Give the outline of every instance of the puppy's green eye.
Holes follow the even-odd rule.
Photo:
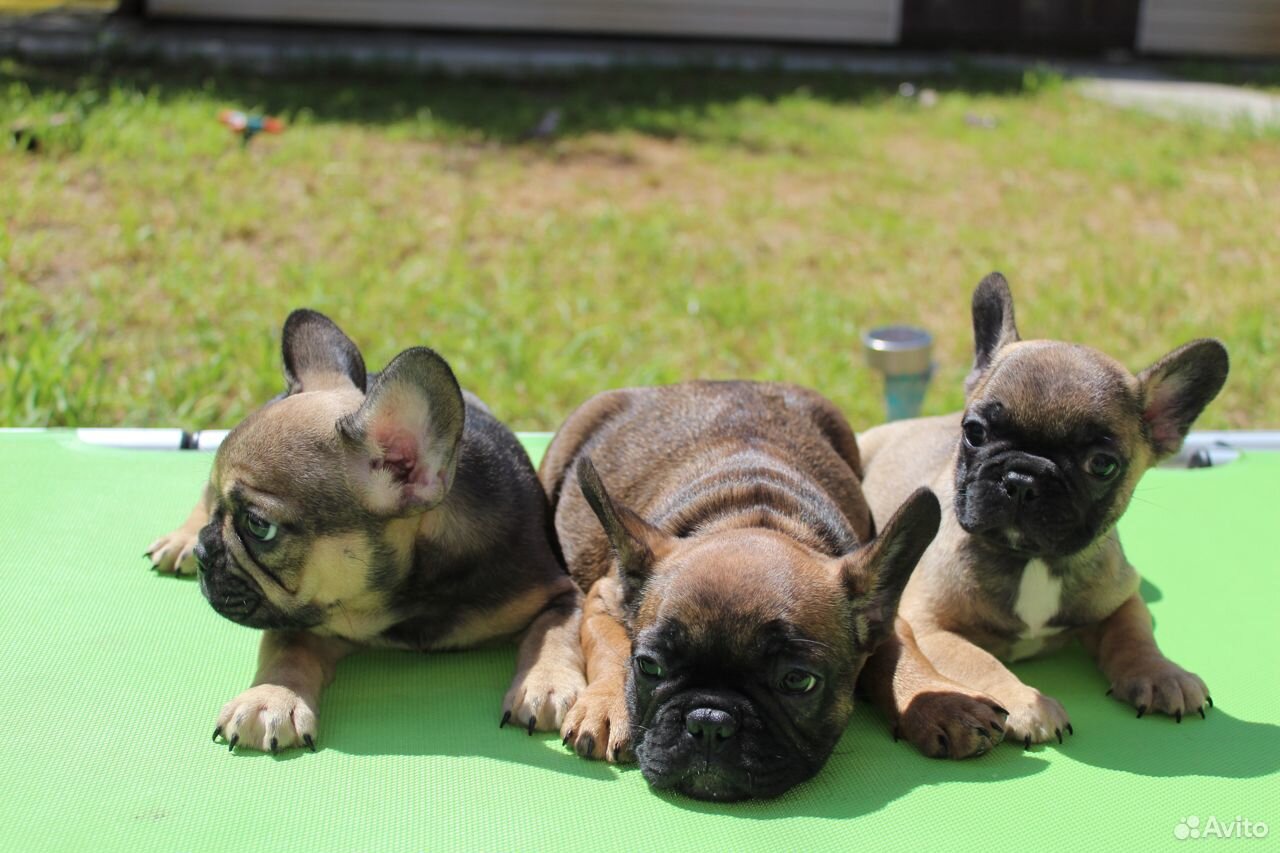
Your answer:
[[[811,692],[818,684],[818,677],[811,673],[797,669],[793,669],[784,676],[779,685],[784,692],[795,694],[805,694]]]
[[[637,656],[636,660],[637,666],[642,673],[647,676],[653,678],[661,678],[665,676],[665,669],[655,660],[646,656]]]
[[[1087,469],[1090,474],[1100,479],[1107,480],[1114,476],[1120,468],[1119,460],[1111,454],[1099,452],[1092,455],[1088,460],[1086,464]]]
[[[263,542],[271,541],[277,536],[278,526],[269,522],[252,511],[246,511],[244,518],[244,527],[253,538]]]
[[[980,422],[976,420],[967,420],[963,425],[963,431],[965,440],[968,445],[975,448],[982,446],[987,441],[987,431],[984,425]]]

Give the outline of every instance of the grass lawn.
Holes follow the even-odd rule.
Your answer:
[[[1013,284],[1023,334],[1077,339],[1104,348],[1136,370],[1193,336],[1218,335],[1232,351],[1232,376],[1200,427],[1279,427],[1280,277],[1280,137],[1175,124],[1087,102],[1050,77],[977,74],[928,81],[941,95],[933,108],[896,95],[898,80],[697,70],[592,72],[522,81],[328,73],[258,80],[231,73],[40,70],[0,64],[0,123],[28,122],[42,143],[34,153],[5,133],[0,148],[0,425],[229,426],[280,388],[277,335],[288,310],[307,305],[333,315],[378,367],[402,348],[424,342],[445,354],[462,380],[517,429],[550,429],[598,389],[699,377],[783,379],[817,387],[839,403],[858,429],[883,419],[878,381],[863,365],[857,335],[871,325],[904,321],[928,327],[938,340],[938,377],[925,404],[932,413],[957,408],[970,355],[969,294],[982,274],[1000,268]],[[289,130],[242,147],[214,119],[222,107],[264,109],[287,118]],[[563,114],[558,135],[548,142],[523,136],[553,107]],[[70,121],[47,131],[42,124],[59,112]]]
[[[7,14],[23,14],[59,10],[81,10],[112,11],[118,4],[117,0],[0,0],[0,15]]]

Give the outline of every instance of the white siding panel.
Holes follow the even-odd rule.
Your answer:
[[[157,16],[338,23],[372,25],[637,34],[886,43],[898,41],[901,0],[150,0],[147,13]]]
[[[1139,50],[1152,53],[1179,53],[1242,56],[1280,56],[1280,0],[1142,0],[1137,40]]]

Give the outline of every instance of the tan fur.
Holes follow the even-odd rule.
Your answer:
[[[966,570],[956,546],[965,535],[950,509],[954,496],[954,468],[960,433],[960,414],[896,422],[878,427],[861,436],[867,474],[863,489],[874,514],[890,512],[899,498],[922,483],[933,487],[945,509],[939,535],[921,560],[904,593],[898,613],[911,624],[919,646],[901,664],[913,668],[924,656],[936,671],[970,691],[986,695],[1010,711],[1006,735],[1016,742],[1038,743],[1058,739],[1071,723],[1061,704],[1022,683],[1000,661],[1012,652],[1004,632],[1017,631],[1022,625],[1001,603],[986,598]],[[1095,546],[1070,559],[1074,563],[1094,565],[1089,586],[1079,591],[1082,610],[1101,622],[1137,593],[1139,577],[1123,554],[1113,530]],[[1139,452],[1130,471],[1131,482],[1123,488],[1126,499],[1151,457]],[[1046,642],[1042,653],[1049,653],[1076,638],[1080,632],[1064,631]],[[930,739],[915,744],[927,754],[936,754],[937,744]],[[905,715],[906,705],[884,706],[890,718]],[[885,673],[883,665],[869,666],[869,672]],[[1070,417],[1070,409],[1060,409],[1055,417]],[[872,691],[883,698],[888,695],[883,687]],[[927,673],[907,678],[927,678]]]
[[[213,498],[212,485],[206,484],[199,499],[182,525],[172,532],[153,541],[146,550],[146,554],[151,561],[154,568],[162,573],[173,573],[179,575],[194,575],[196,571],[196,562],[194,556],[194,550],[199,532],[209,521],[210,508]]]
[[[539,730],[556,730],[562,725],[585,685],[583,655],[578,641],[582,614],[582,597],[575,585],[566,577],[548,590],[550,594],[538,611],[496,614],[498,618],[486,628],[492,631],[504,626],[515,632],[520,626],[512,616],[526,615],[532,619],[519,645],[516,671],[504,702],[517,720],[532,719]]]
[[[836,636],[842,629],[840,560],[832,559],[798,546],[793,539],[773,531],[746,528],[729,538],[694,538],[677,541],[656,568],[649,587],[654,593],[647,596],[632,623],[632,631],[642,630],[663,615],[696,628],[703,620],[704,611],[714,608],[718,601],[732,599],[749,613],[757,623],[788,619],[804,623],[815,636]],[[779,575],[788,576],[786,599],[772,594]]]
[[[1084,424],[1104,424],[1114,446],[1128,460],[1100,536],[1074,555],[1043,559],[1054,578],[1062,579],[1061,596],[1076,627],[1044,638],[1042,654],[1080,637],[1097,659],[1118,697],[1145,711],[1152,708],[1179,717],[1201,710],[1208,696],[1202,681],[1166,660],[1156,648],[1146,607],[1138,595],[1139,577],[1125,557],[1114,526],[1143,473],[1157,461],[1144,422],[1151,405],[1143,382],[1110,357],[1089,347],[1048,340],[1018,341],[1006,284],[996,273],[975,294],[975,332],[979,337],[977,364],[968,381],[967,413],[990,401],[1001,402],[1007,419],[1042,443],[1071,443],[1072,429]],[[1016,652],[1011,638],[1027,627],[1006,600],[993,599],[982,586],[953,506],[964,413],[888,423],[859,435],[866,472],[862,487],[875,517],[883,517],[913,489],[926,484],[937,493],[944,509],[941,530],[917,567],[903,595],[899,613],[904,622],[897,645],[869,661],[863,682],[892,719],[904,719],[922,692],[934,692],[939,678],[992,698],[1010,711],[1007,736],[1024,745],[1058,739],[1072,728],[1063,705],[1023,683],[1003,665]],[[1200,341],[1181,349],[1200,345],[1206,381],[1223,381],[1227,363],[1213,364],[1212,341]],[[903,730],[924,753],[939,754],[933,737],[907,731]],[[993,305],[1004,301],[1003,326],[995,322]]]
[[[556,527],[571,575],[587,592],[581,631],[588,685],[562,726],[562,734],[581,755],[614,761],[627,759],[632,752],[625,691],[632,656],[631,638],[656,624],[680,624],[690,649],[711,639],[732,644],[735,639],[710,628],[723,613],[745,624],[783,623],[803,626],[804,636],[824,638],[850,654],[859,637],[871,637],[866,616],[850,612],[849,599],[869,594],[874,583],[859,559],[832,556],[830,541],[804,505],[791,514],[778,511],[787,499],[765,499],[771,488],[820,490],[838,507],[852,548],[870,541],[875,531],[858,482],[863,468],[857,442],[838,410],[818,394],[790,385],[694,382],[675,386],[608,391],[591,398],[565,421],[545,455],[538,474],[554,505]],[[583,491],[576,467],[591,458],[634,545],[621,546],[645,553],[650,567],[634,614],[625,608],[619,562],[629,557],[615,550]],[[832,728],[842,727],[852,706],[852,690],[833,692]],[[843,662],[855,674],[862,658]],[[661,515],[661,529],[647,520]]]
[[[1110,683],[1114,693],[1144,711],[1156,711],[1179,718],[1198,712],[1202,714],[1205,703],[1209,701],[1209,692],[1203,680],[1166,659],[1156,645],[1153,637],[1151,617],[1144,601],[1135,593],[1104,620],[1082,632],[1081,639]]]
[[[357,646],[388,646],[421,650],[465,648],[523,633],[516,672],[504,701],[506,716],[522,727],[556,729],[584,683],[578,633],[581,594],[561,568],[545,531],[545,503],[528,463],[517,464],[518,443],[473,396],[462,392],[444,361],[423,347],[405,351],[371,382],[357,349],[328,319],[304,309],[285,322],[283,349],[288,393],[249,415],[223,442],[199,503],[182,527],[147,548],[153,565],[162,571],[194,574],[198,539],[209,562],[200,580],[207,597],[229,618],[253,626],[297,625],[297,631],[265,630],[254,686],[223,708],[218,729],[227,740],[259,749],[288,748],[314,736],[317,702],[338,658]],[[457,501],[448,501],[462,447],[470,447],[483,483],[470,482]],[[277,528],[274,536],[253,540],[245,524],[250,512]],[[512,476],[511,484],[485,494],[496,472]],[[484,588],[489,577],[510,597],[494,605],[494,590]],[[501,522],[491,525],[484,501],[506,497],[493,505]],[[444,579],[439,597],[431,594],[436,572]],[[486,606],[472,608],[473,595]]]
[[[629,759],[629,718],[624,695],[626,670],[631,653],[630,641],[624,627],[620,595],[615,577],[603,577],[592,586],[584,602],[580,636],[586,667],[587,687],[565,717],[561,730],[565,740],[571,742],[581,756],[618,762]]]
[[[572,582],[566,576],[562,582],[550,586],[533,589],[504,603],[498,607],[477,612],[459,624],[438,642],[441,649],[458,649],[476,645],[494,638],[505,638],[514,635],[529,626],[537,614],[544,610],[553,598],[574,590]]]
[[[901,736],[916,745],[929,756],[958,758],[983,754],[999,743],[1003,737],[1006,722],[991,714],[989,698],[959,681],[948,678],[939,673],[918,646],[910,624],[900,617],[895,624],[895,635],[870,657],[862,673],[861,682],[868,691],[873,702],[888,713],[896,741]]]
[[[320,693],[332,680],[338,662],[355,647],[344,641],[319,637],[309,632],[284,632],[266,631],[260,643],[258,670],[252,686],[224,706],[218,717],[215,738],[220,735],[234,748],[239,745],[272,752],[292,747],[310,746],[313,750]]]

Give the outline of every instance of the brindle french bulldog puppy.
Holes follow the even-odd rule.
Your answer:
[[[927,488],[914,492],[877,538],[859,486],[861,469],[855,437],[837,408],[815,392],[789,385],[742,382],[698,382],[674,386],[617,390],[595,396],[570,416],[553,441],[540,468],[570,572],[588,593],[581,630],[589,684],[563,722],[562,734],[581,755],[621,762],[634,755],[650,785],[704,799],[728,800],[778,795],[817,772],[827,759],[853,711],[855,681],[865,659],[891,630],[898,596],[938,525],[939,503]]]
[[[951,731],[940,741],[937,730],[912,718],[911,705],[950,688],[982,692],[1010,711],[1005,736],[1026,747],[1074,732],[1061,703],[1020,682],[1003,664],[1052,651],[1079,637],[1111,684],[1109,693],[1137,708],[1138,717],[1154,710],[1180,719],[1213,704],[1203,680],[1165,658],[1155,644],[1150,615],[1138,592],[1139,576],[1126,559],[1115,527],[1144,472],[1178,450],[1193,421],[1222,388],[1229,370],[1226,349],[1216,340],[1200,338],[1176,349],[1136,376],[1105,354],[1082,345],[1047,340],[1021,341],[1015,324],[1012,298],[1005,279],[995,272],[978,285],[972,303],[976,354],[963,413],[897,422],[872,429],[859,437],[866,465],[863,488],[875,517],[884,517],[908,494],[924,485],[936,490],[945,509],[939,535],[924,555],[901,600],[900,617],[909,623],[866,670],[871,690],[910,740],[927,754],[957,758],[983,751],[992,744],[974,729]]]
[[[424,651],[465,648],[523,632],[515,677],[504,699],[502,719],[533,729],[557,729],[584,682],[578,631],[581,598],[554,546],[545,496],[523,447],[477,398],[463,392],[442,357],[423,347],[403,351],[381,373],[367,376],[362,355],[342,331],[320,313],[300,309],[289,316],[282,331],[286,392],[243,420],[220,446],[202,499],[182,527],[152,544],[146,553],[159,571],[199,575],[201,591],[217,611],[235,622],[264,630],[254,685],[222,708],[214,735],[230,744],[270,751],[303,745],[314,749],[318,703],[339,659],[358,647],[390,647]]]

